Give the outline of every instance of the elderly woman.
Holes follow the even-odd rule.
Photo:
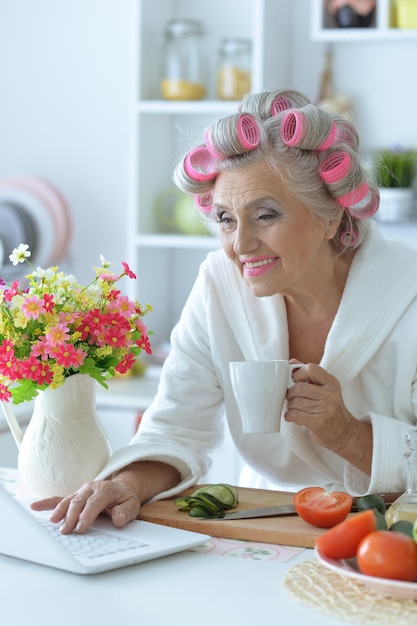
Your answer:
[[[209,454],[221,442],[222,420],[227,420],[235,446],[250,468],[270,486],[293,491],[310,484],[343,489],[353,494],[404,490],[406,483],[405,468],[400,464],[407,432],[417,424],[417,251],[384,239],[370,218],[378,208],[379,196],[360,163],[357,133],[351,124],[314,106],[299,92],[283,91],[246,96],[237,114],[226,117],[206,130],[204,141],[190,151],[176,169],[174,177],[179,188],[194,196],[202,212],[219,224],[221,250],[208,254],[172,338],[172,349],[164,365],[159,390],[130,446],[116,452],[97,480],[85,485],[69,498],[42,500],[32,506],[39,509],[54,508],[51,520],[62,521],[62,532],[84,531],[101,511],[106,511],[118,527],[137,517],[141,504],[151,499],[171,496],[196,483],[208,470]],[[295,384],[289,389],[280,434],[243,434],[229,376],[229,361],[287,358],[304,364],[292,374]]]

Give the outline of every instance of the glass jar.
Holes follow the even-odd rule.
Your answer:
[[[172,19],[165,25],[164,42],[162,53],[162,63],[160,89],[162,98],[169,100],[199,100],[205,98],[206,90],[204,77],[203,40],[204,30],[201,22],[197,20],[185,19]]]
[[[404,494],[395,500],[388,509],[385,515],[388,528],[394,523],[401,520],[405,520],[414,523],[417,518],[417,430],[412,430],[406,437],[409,449],[405,456],[406,456],[408,464],[408,475],[407,488]]]
[[[238,100],[251,91],[251,41],[248,39],[222,39],[220,45],[218,55],[217,84],[216,92],[219,99],[226,100]]]

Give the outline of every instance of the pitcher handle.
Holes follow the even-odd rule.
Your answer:
[[[3,412],[18,449],[19,451],[23,437],[23,434],[16,417],[11,407],[8,402],[1,401]]]

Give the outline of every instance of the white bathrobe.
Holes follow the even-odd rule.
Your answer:
[[[243,434],[230,383],[228,363],[236,360],[289,359],[288,334],[285,303],[281,295],[259,298],[250,292],[234,266],[221,250],[209,254],[202,266],[179,323],[172,333],[172,349],[164,365],[158,392],[152,405],[145,413],[139,431],[128,447],[116,452],[99,476],[104,477],[135,460],[150,459],[164,461],[178,467],[183,480],[177,487],[158,496],[170,496],[195,483],[206,473],[210,462],[207,454],[221,442],[221,420],[226,419],[233,439],[240,454],[249,466],[272,487],[294,491],[306,485],[319,485],[329,488],[343,488],[355,495],[405,490],[407,470],[403,457],[406,449],[406,434],[416,425],[417,403],[417,250],[402,244],[386,241],[372,222],[368,236],[354,258],[339,308],[329,333],[320,365],[339,380],[346,408],[358,419],[373,423],[373,459],[371,476],[362,473],[337,455],[314,442],[306,428],[282,421],[281,432],[277,434]]]

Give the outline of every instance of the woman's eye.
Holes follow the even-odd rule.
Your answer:
[[[217,214],[216,217],[216,221],[221,224],[229,224],[233,222],[233,220],[229,213],[223,212],[224,213]]]
[[[271,220],[276,218],[279,216],[275,213],[270,213],[262,213],[257,216],[257,219],[263,221]]]

